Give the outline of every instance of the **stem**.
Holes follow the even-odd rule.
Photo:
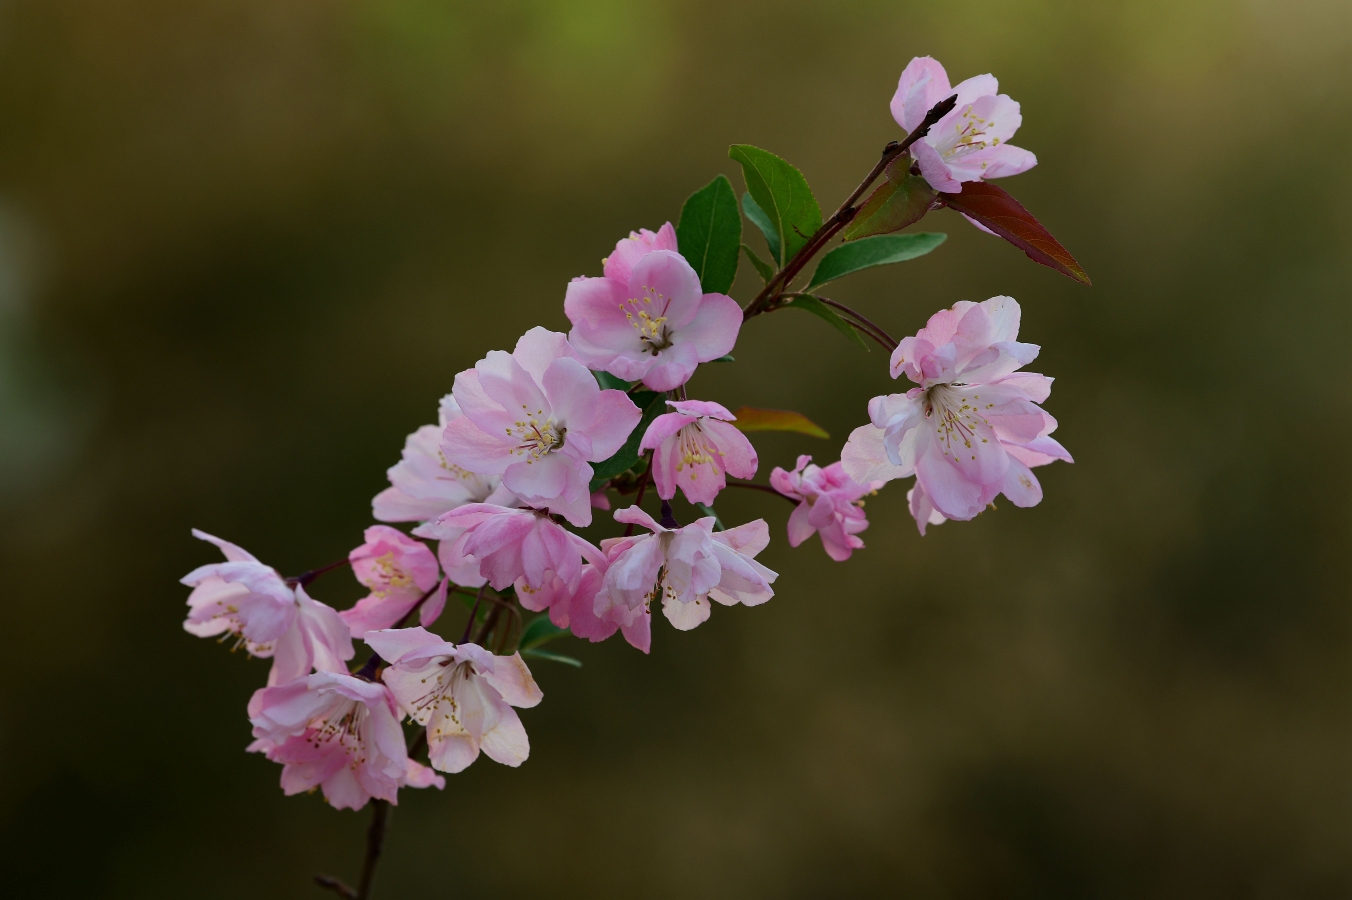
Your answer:
[[[727,487],[736,487],[755,490],[772,494],[776,496],[781,497],[796,506],[800,501],[781,493],[771,486],[752,483],[744,481],[738,481],[729,479],[725,482]]]
[[[673,529],[681,528],[680,523],[676,520],[671,506],[669,500],[663,499],[661,506],[661,516],[659,524],[664,528]]]
[[[838,310],[855,320],[851,324],[857,326],[862,331],[872,337],[890,351],[895,349],[898,344],[885,330],[848,306],[828,298],[813,294],[793,293],[782,296],[812,296],[825,304]]]
[[[957,94],[937,103],[929,110],[919,126],[901,142],[890,142],[885,148],[879,160],[865,178],[838,209],[814,233],[807,243],[770,281],[743,311],[744,321],[767,310],[781,295],[782,291],[822,247],[854,218],[857,211],[853,205],[882,173],[890,163],[927,134],[930,128],[956,106]]]
[[[472,629],[476,619],[478,609],[487,589],[487,584],[479,588],[474,605],[471,610],[470,614],[460,641],[461,645],[469,640]]]
[[[637,494],[634,505],[641,509],[642,502],[645,490],[651,474],[652,464],[651,455],[648,460],[648,464],[640,478],[638,483]],[[626,526],[624,537],[632,536],[635,526],[632,522]]]
[[[295,586],[295,585],[304,586],[309,584],[321,575],[333,570],[351,564],[348,558],[343,559],[315,569],[310,570],[300,575],[284,579],[289,584]]]
[[[489,613],[478,633],[472,642],[483,647],[486,639],[492,632],[501,616],[502,607],[496,604]]]
[[[381,854],[389,819],[389,802],[373,798],[373,817],[367,832],[367,848],[359,883],[359,887],[355,890],[339,879],[330,876],[316,875],[314,879],[318,886],[332,891],[349,900],[369,900],[374,879],[375,869]]]

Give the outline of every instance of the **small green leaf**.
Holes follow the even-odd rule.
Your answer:
[[[521,652],[522,657],[529,658],[536,658],[560,663],[577,668],[582,668],[582,662],[574,658],[563,655],[541,650],[532,649]]]
[[[735,362],[735,358],[730,355],[726,355],[710,361],[717,363],[728,363]]]
[[[757,226],[765,238],[771,257],[776,260],[780,257],[780,238],[775,226],[768,215],[755,201],[750,193],[744,193],[742,200],[742,207],[745,214],[750,221]],[[765,267],[773,273],[774,269],[767,265]],[[753,255],[753,262],[759,263],[758,259]],[[761,265],[757,265],[758,271],[761,271]]]
[[[741,248],[744,252],[764,282],[768,284],[774,276],[775,271],[774,267],[760,259],[758,255],[746,244],[742,244]]]
[[[729,156],[741,164],[748,191],[769,220],[781,240],[777,260],[782,267],[796,254],[822,225],[821,210],[806,180],[800,171],[777,155],[751,145],[739,144],[730,146]]]
[[[799,433],[821,438],[829,438],[829,434],[823,429],[801,414],[793,411],[757,408],[744,406],[734,411],[735,420],[731,423],[742,432],[771,431],[785,431]]]
[[[910,174],[911,156],[904,154],[891,163],[885,171],[887,180],[873,191],[842,236],[846,242],[869,236],[896,232],[914,223],[924,216],[938,195],[923,177]]]
[[[570,633],[568,629],[555,626],[546,613],[533,618],[523,629],[519,643],[519,650],[525,651],[543,644]]]
[[[593,371],[593,375],[599,385],[603,390],[608,389],[615,389],[623,391],[629,391],[632,387],[634,383],[625,381],[604,371]]]
[[[607,460],[593,464],[593,477],[590,483],[590,491],[595,492],[611,477],[630,469],[639,459],[639,445],[649,425],[660,414],[665,410],[666,392],[638,391],[631,395],[631,399],[643,411],[640,421],[620,450]]]
[[[714,519],[714,531],[725,531],[726,527],[716,512],[713,508],[702,503],[694,503],[695,507],[699,509],[706,516],[712,516]]]
[[[872,267],[905,261],[927,254],[946,240],[946,235],[941,233],[917,233],[876,235],[836,247],[824,256],[816,269],[808,286],[808,290],[857,271]]]
[[[808,312],[826,321],[847,337],[857,342],[866,350],[871,349],[862,336],[844,319],[827,305],[821,302],[817,297],[809,295],[800,295],[787,300],[783,308],[797,308]]]
[[[684,205],[676,228],[680,252],[697,272],[704,292],[726,294],[733,284],[737,268],[742,226],[735,193],[729,180],[721,174],[705,187],[693,194]]]

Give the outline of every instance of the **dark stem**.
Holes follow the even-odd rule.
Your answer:
[[[460,641],[461,644],[465,643],[469,640],[476,618],[478,609],[487,589],[486,583],[484,586],[480,587]]]
[[[353,900],[357,897],[356,891],[339,879],[334,877],[323,875],[315,875],[314,880],[318,886],[333,891],[343,897]]]
[[[440,585],[440,581],[430,589],[424,593],[410,610],[409,610],[394,628],[404,628],[421,607],[437,590]]]
[[[905,152],[913,144],[927,134],[931,127],[956,106],[957,94],[937,103],[929,110],[919,126],[901,142],[890,142],[885,148],[878,162],[859,185],[811,237],[808,242],[770,281],[743,311],[744,320],[766,311],[816,253],[853,219],[857,211],[854,205],[891,162]]]
[[[670,529],[676,529],[681,527],[679,522],[675,518],[669,500],[663,499],[661,506],[661,516],[659,523],[662,527]]]
[[[372,820],[367,833],[367,851],[355,900],[366,900],[370,897],[375,875],[375,870],[381,854],[389,819],[390,805],[387,801],[376,799],[372,801],[374,807]]]
[[[637,490],[637,494],[634,505],[640,509],[646,488],[648,482],[651,474],[652,461],[651,456],[649,456],[647,465],[639,480]],[[632,536],[635,526],[632,522],[626,526],[624,533],[624,537]]]
[[[305,586],[309,584],[321,575],[336,569],[350,564],[350,560],[346,558],[335,562],[325,566],[310,570],[300,575],[284,579],[287,583],[294,586],[296,585]]]
[[[855,324],[862,331],[872,337],[888,350],[894,350],[898,344],[885,330],[848,306],[819,295],[812,295],[825,304],[838,310],[855,320],[850,324]]]
[[[728,479],[726,483],[727,487],[735,487],[755,490],[775,495],[781,497],[796,506],[800,501],[781,493],[771,486],[757,484],[749,482]]]
[[[484,648],[487,638],[496,626],[501,616],[502,606],[496,604],[489,613],[479,631],[472,642]]]

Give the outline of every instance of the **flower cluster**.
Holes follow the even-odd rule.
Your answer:
[[[786,537],[793,548],[817,533],[829,558],[841,563],[864,547],[865,501],[893,480],[915,476],[906,499],[920,531],[946,520],[971,520],[1002,494],[1018,507],[1040,503],[1043,489],[1031,469],[1071,456],[1051,435],[1058,423],[1042,409],[1052,379],[1022,370],[1040,349],[1018,340],[1021,309],[1011,297],[953,304],[901,342],[851,308],[815,293],[817,287],[858,269],[910,259],[940,245],[943,235],[894,234],[934,207],[948,206],[1003,237],[1013,216],[1021,237],[1038,236],[1036,260],[1083,281],[1083,270],[1019,205],[984,179],[1017,174],[1036,164],[1032,154],[1007,144],[1021,122],[1018,106],[985,74],[951,87],[942,66],[926,56],[906,66],[890,109],[907,133],[843,206],[825,221],[801,173],[776,155],[743,144],[732,147],[749,187],[741,207],[723,175],[689,199],[678,224],[629,234],[604,261],[601,277],[576,277],[565,289],[566,334],[537,327],[458,374],[433,423],[414,430],[371,508],[378,523],[337,563],[289,579],[234,544],[195,530],[226,557],[190,572],[186,630],[273,661],[266,683],[247,704],[255,751],[280,765],[285,794],[317,789],[338,809],[397,802],[399,788],[445,787],[444,773],[460,773],[483,753],[500,764],[519,766],[531,750],[518,710],[542,702],[526,658],[581,663],[539,648],[564,634],[599,643],[616,635],[645,654],[652,649],[654,608],[679,632],[708,621],[714,604],[758,606],[773,598],[777,574],[757,559],[771,540],[764,518],[726,527],[713,507],[729,487],[753,488],[791,501]],[[746,432],[778,429],[826,435],[800,413],[723,405],[688,395],[700,365],[729,361],[745,321],[797,302],[845,333],[874,339],[892,351],[889,374],[915,386],[870,400],[867,423],[853,430],[838,460],[820,467],[806,454],[757,485],[759,457]],[[309,595],[312,581],[344,565],[369,593],[341,613]],[[728,295],[743,250],[751,256],[766,284],[744,309]],[[764,263],[742,243],[742,213],[763,232],[774,264]],[[596,539],[579,533],[614,502],[612,535]],[[847,241],[826,253],[804,288],[793,286],[804,266],[838,234]],[[924,200],[898,212],[893,203],[899,177],[925,183],[905,195]],[[682,526],[671,503],[680,493],[693,512]],[[857,209],[853,204],[884,170],[888,179]],[[456,617],[455,641],[431,629]],[[356,641],[368,649],[355,669]]]

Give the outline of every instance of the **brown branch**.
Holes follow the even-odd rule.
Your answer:
[[[852,324],[876,340],[889,351],[894,350],[898,344],[885,330],[848,306],[825,297],[813,294],[816,299],[840,311],[853,319]]]
[[[358,888],[354,889],[339,879],[330,876],[318,875],[314,877],[315,883],[322,888],[331,890],[348,900],[369,900],[374,880],[375,870],[381,855],[389,819],[390,805],[386,800],[372,799],[373,817],[367,832],[367,847]]]
[[[775,495],[781,497],[796,506],[800,501],[781,493],[771,486],[758,484],[750,482],[728,479],[726,483],[726,487],[736,487],[755,490]]]

